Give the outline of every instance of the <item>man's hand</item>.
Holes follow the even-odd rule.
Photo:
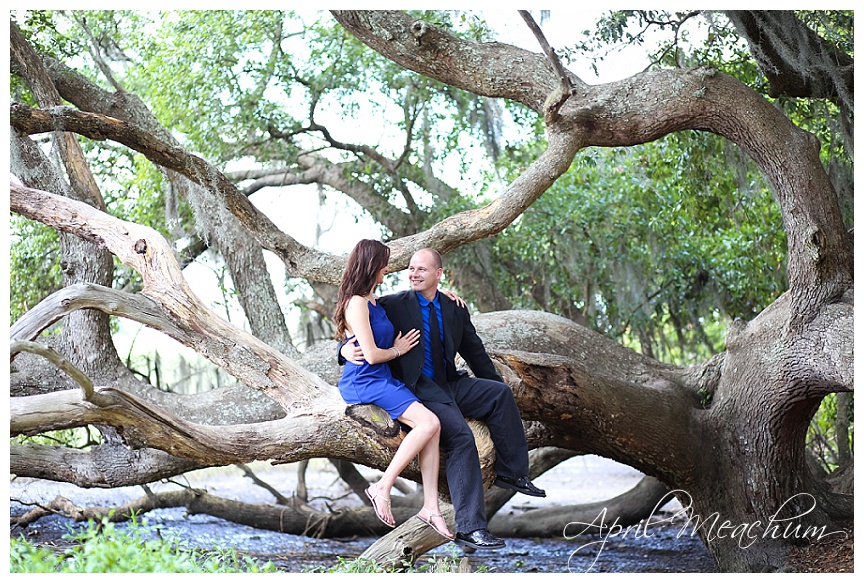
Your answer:
[[[362,350],[356,340],[353,340],[343,345],[340,351],[340,353],[346,361],[359,365],[365,362]]]

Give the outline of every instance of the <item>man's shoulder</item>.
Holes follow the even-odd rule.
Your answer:
[[[466,306],[461,305],[443,293],[439,293],[439,300],[442,304],[451,304],[453,307],[454,313],[462,316],[470,318],[470,313]]]
[[[404,291],[394,292],[380,297],[379,300],[383,305],[392,304],[404,301],[410,299],[411,295],[414,294],[413,290],[406,290]]]

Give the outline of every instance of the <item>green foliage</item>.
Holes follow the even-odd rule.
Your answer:
[[[578,321],[628,344],[640,343],[643,351],[670,362],[687,363],[696,358],[706,358],[721,350],[726,321],[733,318],[752,318],[785,290],[785,239],[778,207],[754,167],[741,158],[737,150],[713,135],[694,133],[670,135],[664,140],[629,149],[587,151],[570,170],[495,241],[496,259],[503,290],[519,307],[546,310]]]
[[[21,435],[14,437],[9,441],[13,444],[33,444],[61,446],[80,449],[94,445],[98,445],[99,441],[90,431],[89,426],[76,428],[52,431],[31,436]],[[101,434],[94,432],[97,436]]]
[[[457,573],[462,559],[456,550],[453,550],[450,555],[443,556],[439,555],[427,556],[425,561],[415,562],[403,561],[398,565],[392,565],[380,564],[370,558],[360,557],[349,559],[338,556],[336,564],[330,567],[317,567],[309,569],[308,572],[323,573],[390,573],[394,572],[409,573]],[[482,566],[473,567],[474,572],[489,572],[488,567]]]
[[[824,468],[829,473],[850,460],[841,459],[838,444],[838,439],[847,439],[850,451],[854,451],[854,399],[849,408],[849,416],[846,420],[849,429],[848,436],[837,436],[838,419],[837,394],[829,394],[823,400],[808,429],[806,441],[809,450],[813,452]]]
[[[278,572],[271,562],[261,565],[248,557],[237,556],[236,552],[220,550],[206,551],[184,548],[179,540],[163,538],[144,524],[139,524],[134,518],[129,529],[119,530],[114,523],[105,518],[100,524],[91,520],[87,526],[65,536],[74,546],[57,553],[47,548],[31,544],[22,537],[10,539],[10,571],[14,573],[181,573],[243,573]]]
[[[10,215],[10,248],[9,265],[11,278],[10,283],[10,321],[14,322],[45,297],[60,289],[63,281],[60,263],[60,241],[56,231],[39,223],[25,219],[17,215]]]

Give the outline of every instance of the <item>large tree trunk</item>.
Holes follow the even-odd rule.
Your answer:
[[[804,458],[804,432],[822,397],[829,392],[851,389],[852,349],[846,339],[852,330],[853,310],[851,293],[840,303],[830,305],[808,326],[805,344],[821,347],[817,351],[788,346],[776,333],[779,322],[788,321],[791,299],[785,295],[729,339],[729,351],[699,367],[680,369],[664,366],[560,318],[526,312],[517,318],[509,312],[478,317],[478,330],[492,349],[522,345],[532,353],[499,352],[495,357],[509,368],[505,381],[512,386],[524,418],[542,421],[545,442],[580,451],[589,451],[620,461],[664,482],[692,513],[696,529],[723,570],[752,570],[781,565],[791,544],[802,544],[806,528],[810,537],[820,534],[812,529],[824,527],[827,535],[835,518],[852,516],[851,497],[833,494],[813,477]],[[726,521],[736,527],[751,525],[752,544],[744,546],[725,527],[718,536],[718,527]],[[780,511],[777,522],[793,510],[807,513],[782,525],[781,535],[790,524],[787,536],[772,537],[778,523],[769,521]],[[793,370],[807,377],[784,387],[781,381]]]

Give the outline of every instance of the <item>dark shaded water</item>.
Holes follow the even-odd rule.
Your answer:
[[[664,508],[654,518],[655,525],[647,532],[633,529],[624,536],[611,537],[605,542],[598,536],[561,537],[542,539],[507,539],[507,547],[496,551],[479,551],[465,555],[461,547],[449,542],[420,558],[417,564],[425,564],[430,557],[469,557],[472,569],[503,573],[556,573],[605,572],[628,573],[696,573],[715,572],[715,565],[701,541],[683,528],[663,521],[674,513],[674,508]],[[163,538],[176,538],[188,545],[207,550],[233,550],[264,562],[271,561],[284,571],[295,572],[328,569],[337,564],[339,556],[349,560],[357,557],[376,540],[372,536],[346,540],[323,540],[256,529],[205,515],[186,515],[183,508],[152,511],[141,517],[149,526],[160,531]],[[517,495],[500,511],[516,513],[552,504],[584,503],[608,498],[628,490],[643,477],[630,468],[592,455],[566,461],[534,481],[550,495],[545,500]],[[139,488],[118,488],[113,490],[87,489],[42,480],[18,479],[10,483],[10,514],[21,515],[26,509],[15,501],[46,502],[61,494],[80,506],[114,506],[139,498],[144,492]],[[271,493],[252,486],[235,467],[189,473],[185,478],[191,486],[204,487],[212,494],[251,503],[273,501]],[[349,494],[333,468],[322,460],[312,460],[306,478],[310,497],[317,497],[333,508],[358,505],[361,501],[353,494]],[[62,536],[81,524],[56,516],[41,519],[22,532],[35,542],[67,546]],[[289,495],[296,487],[296,470],[289,466],[273,466],[261,463],[254,468],[258,477]],[[17,536],[22,530],[17,528],[10,535]],[[156,484],[155,489],[170,486]]]
[[[497,551],[479,551],[466,555],[461,548],[452,543],[441,546],[419,560],[421,565],[431,557],[455,557],[468,556],[473,570],[483,567],[490,572],[518,573],[614,572],[628,573],[715,572],[714,563],[698,538],[682,533],[680,528],[665,526],[643,534],[612,538],[605,543],[597,536],[582,536],[571,539],[507,539],[507,547]],[[165,538],[176,537],[188,545],[203,549],[230,549],[264,562],[271,561],[283,571],[298,572],[327,569],[335,565],[340,557],[350,559],[358,556],[376,539],[367,537],[344,541],[317,539],[256,529],[205,515],[186,515],[182,509],[165,509],[146,514],[146,523]],[[57,516],[43,519],[27,528],[12,530],[12,537],[22,533],[33,542],[53,544],[62,547],[70,544],[62,538],[70,529],[83,526]],[[23,508],[13,503],[10,509],[12,514],[20,514]]]

